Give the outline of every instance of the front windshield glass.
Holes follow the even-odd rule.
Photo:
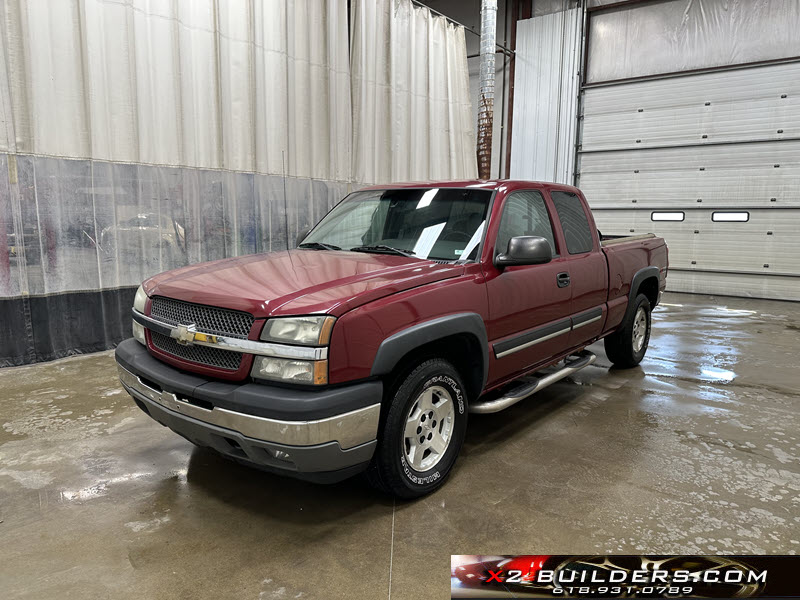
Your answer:
[[[303,241],[303,245],[324,244],[347,250],[357,248],[361,251],[388,252],[395,249],[419,258],[438,260],[463,260],[475,258],[485,225],[487,212],[492,192],[488,190],[451,188],[417,188],[412,189],[370,190],[353,193],[334,208]]]

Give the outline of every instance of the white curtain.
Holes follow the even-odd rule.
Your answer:
[[[353,181],[368,183],[416,180],[473,178],[477,176],[474,130],[469,91],[469,80],[464,29],[432,14],[428,9],[415,6],[408,0],[353,0],[351,20],[351,68],[353,108]]]
[[[350,188],[351,144],[350,80],[346,0],[57,0],[4,0],[0,6],[3,45],[0,63],[0,150],[9,153],[0,162],[9,179],[0,185],[1,253],[8,244],[10,260],[0,259],[0,297],[134,286],[149,275],[194,262],[292,246],[297,232],[318,220]]]
[[[356,184],[393,179],[475,176],[463,31],[405,3],[392,7],[367,0],[354,6],[358,32],[372,36],[391,28],[392,38],[378,53],[359,55],[354,64],[372,74],[391,64],[391,79],[370,79],[373,110],[380,83],[380,122],[373,123],[374,138],[357,137],[362,154],[353,161],[352,85],[369,98],[361,80],[351,85],[347,0],[0,0],[0,333],[0,366],[45,360],[76,352],[104,349],[130,335],[129,312],[133,292],[142,280],[159,272],[202,261],[293,247],[298,231],[314,224]],[[355,119],[364,134],[360,97]]]
[[[0,141],[0,147],[21,153],[165,165],[228,169],[348,182],[350,175],[350,97],[346,0],[125,0],[5,0],[5,36],[11,103],[13,137]]]

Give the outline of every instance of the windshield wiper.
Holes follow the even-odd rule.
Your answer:
[[[306,248],[320,250],[340,250],[342,249],[338,246],[330,244],[318,242],[309,242],[305,243],[301,243],[297,248]]]
[[[365,252],[392,253],[408,257],[412,257],[415,253],[413,251],[395,248],[387,245],[379,244],[374,245],[364,245],[351,248],[350,251]]]

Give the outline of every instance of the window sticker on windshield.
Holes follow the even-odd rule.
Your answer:
[[[457,249],[453,251],[456,256],[460,256],[462,254],[463,250]]]

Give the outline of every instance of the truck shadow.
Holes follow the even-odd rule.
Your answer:
[[[242,465],[225,458],[211,449],[195,447],[189,458],[186,475],[188,484],[224,503],[271,519],[278,519],[300,524],[316,524],[339,521],[375,505],[383,505],[391,511],[392,499],[371,488],[363,477],[357,476],[336,484],[317,484],[270,473]]]
[[[336,522],[363,511],[380,514],[394,506],[392,498],[370,487],[363,476],[356,476],[339,483],[327,485],[306,482],[245,466],[223,457],[210,449],[195,447],[190,456],[187,467],[187,483],[221,502],[270,519],[282,519],[296,524]],[[547,419],[564,410],[570,410],[579,404],[594,380],[608,376],[607,365],[602,364],[597,367],[590,367],[551,386],[499,413],[483,415],[470,415],[466,437],[454,474],[463,469],[470,470],[470,457],[476,458],[486,453],[499,451],[518,440],[534,435]],[[398,508],[407,502],[398,500],[395,504]],[[447,484],[444,489],[437,492],[447,494]]]
[[[498,444],[508,443],[514,439],[530,433],[544,419],[552,416],[559,411],[569,408],[575,404],[586,391],[584,387],[568,377],[500,412],[489,414],[470,414],[466,437],[462,450],[462,455],[467,458],[471,455],[481,454],[496,449]]]

